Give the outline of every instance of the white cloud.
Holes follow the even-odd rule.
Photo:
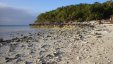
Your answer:
[[[33,22],[35,19],[35,15],[26,10],[20,9],[13,7],[11,7],[5,4],[1,3],[0,4],[0,25],[23,25],[33,23]]]

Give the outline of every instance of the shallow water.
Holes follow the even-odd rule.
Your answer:
[[[62,30],[64,29],[60,29],[48,28],[33,28],[27,25],[3,25],[1,26],[0,27],[0,38],[6,39],[10,39],[18,37],[20,38],[24,36],[34,36],[35,38],[36,34],[38,34],[40,32],[44,34],[44,33],[47,34],[49,33],[47,32],[54,31],[59,30],[57,31]],[[63,30],[67,30],[69,29],[65,29]]]
[[[13,37],[14,37],[24,34],[22,35],[27,35],[29,33],[35,33],[38,29],[31,28],[30,26],[26,25],[1,25],[0,28],[0,38],[9,39]]]
[[[33,29],[29,27],[31,26],[26,25],[0,25],[0,32],[10,32],[19,31],[28,30]]]

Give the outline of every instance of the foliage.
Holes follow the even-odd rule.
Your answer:
[[[93,4],[87,4],[83,3],[76,5],[72,5],[58,8],[55,10],[50,11],[48,12],[42,13],[38,16],[36,21],[34,22],[37,23],[65,23],[63,22],[67,23],[71,21],[72,23],[72,21],[75,22],[76,21],[81,22],[86,21],[97,20],[106,19],[110,18],[111,15],[113,15],[113,2],[107,1],[108,2],[100,3],[96,2]]]

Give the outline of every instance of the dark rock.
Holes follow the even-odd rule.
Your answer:
[[[33,33],[28,33],[31,34]]]
[[[11,40],[17,40],[19,38],[16,37]]]
[[[25,64],[33,64],[33,62],[29,62],[27,60]]]
[[[2,46],[3,45],[6,45],[12,42],[12,40],[2,40],[2,38],[0,42]]]
[[[47,37],[52,37],[49,35],[47,35]]]
[[[17,38],[13,38],[12,41],[15,42],[21,42],[21,39],[16,37]]]
[[[7,57],[5,58],[6,62],[10,62],[16,58],[9,58]]]
[[[83,40],[84,39],[83,35],[79,34],[80,40]]]
[[[46,51],[41,51],[40,50],[39,55],[43,55]]]
[[[46,58],[51,59],[53,59],[53,55],[50,55],[50,54],[46,56]]]
[[[40,33],[36,34],[39,36],[40,36]]]
[[[21,36],[24,36],[22,33]]]
[[[18,58],[21,57],[21,54],[17,54],[15,57],[16,60]]]
[[[97,36],[97,38],[102,38],[102,36]]]
[[[42,62],[42,64],[46,64],[48,63]]]
[[[100,33],[95,33],[95,35],[103,35]]]
[[[2,45],[6,45],[8,43],[6,42],[0,42],[1,47]]]
[[[49,45],[44,45],[40,48],[49,48],[51,46]]]
[[[47,60],[42,56],[41,58],[40,56],[40,60],[42,64],[47,64]]]
[[[29,38],[28,37],[28,36],[24,36],[23,39]]]
[[[97,29],[99,30],[95,30],[98,31],[102,31],[102,29]]]
[[[8,51],[13,52],[18,45],[17,43],[15,44],[10,44],[10,50]]]
[[[20,42],[22,40],[18,39],[17,38],[16,42]]]
[[[4,42],[5,41],[1,38],[0,37],[0,42]]]
[[[10,43],[13,41],[11,40],[5,40],[5,42]]]
[[[31,50],[30,54],[35,53],[35,51],[33,50]]]

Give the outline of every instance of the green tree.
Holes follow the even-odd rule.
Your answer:
[[[111,15],[113,15],[113,2],[111,1],[106,1],[108,2],[100,3],[96,2],[93,4],[89,4],[83,3],[76,5],[71,5],[63,7],[60,7],[55,10],[50,11],[43,13],[42,13],[38,16],[36,21],[34,22],[37,23],[65,23],[63,22],[67,23],[71,21],[75,22],[76,21],[81,22],[95,20],[107,19],[110,18]]]

